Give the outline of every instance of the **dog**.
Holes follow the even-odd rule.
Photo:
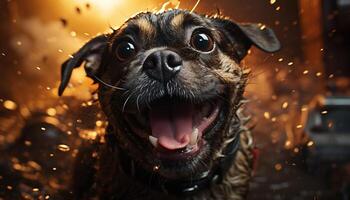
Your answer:
[[[207,16],[184,10],[175,9],[160,13],[144,12],[129,19],[118,29],[109,34],[97,36],[88,42],[62,65],[62,77],[58,92],[61,96],[68,83],[73,69],[83,64],[87,75],[99,84],[98,93],[99,101],[108,121],[104,142],[97,142],[83,147],[79,152],[73,177],[72,190],[76,199],[220,199],[246,199],[252,172],[253,154],[253,142],[251,132],[246,126],[246,119],[242,112],[242,106],[245,100],[243,96],[245,86],[249,77],[249,70],[240,64],[252,45],[266,52],[274,52],[280,49],[280,43],[270,28],[257,24],[240,24],[221,16]]]

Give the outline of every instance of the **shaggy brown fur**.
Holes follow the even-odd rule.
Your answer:
[[[254,45],[267,52],[273,52],[279,49],[279,43],[271,30],[254,24],[236,24],[224,17],[209,17],[181,10],[172,10],[160,14],[148,13],[142,13],[128,20],[120,29],[116,30],[111,34],[95,38],[89,42],[64,64],[62,70],[62,81],[59,92],[62,93],[68,82],[73,69],[86,61],[85,69],[88,75],[100,84],[98,92],[101,106],[107,117],[109,124],[104,143],[89,144],[80,151],[74,176],[73,190],[77,199],[89,199],[95,197],[99,199],[205,199],[242,199],[246,197],[252,172],[253,148],[252,136],[246,125],[248,120],[244,117],[242,106],[244,102],[243,93],[249,73],[240,63],[250,47]],[[150,104],[160,98],[164,98],[164,89],[171,99],[180,96],[193,102],[211,101],[218,98],[223,104],[218,117],[212,128],[206,132],[203,138],[206,143],[197,156],[174,165],[163,165],[163,161],[153,154],[153,147],[148,141],[147,136],[136,136],[128,127],[127,113],[137,111],[141,114],[142,109],[146,109]],[[203,172],[210,171],[226,159],[225,151],[236,138],[240,140],[239,147],[228,170],[224,172],[221,182],[212,184],[205,189],[189,195],[174,194],[154,189],[149,185],[126,173],[121,165],[120,154],[126,154],[142,168],[151,174],[155,173],[167,180],[184,179],[191,181],[193,177],[198,177]],[[182,68],[175,80],[169,81],[166,87],[144,75],[142,68],[144,61],[152,52],[170,49],[179,54],[184,61]],[[206,52],[197,51],[189,45],[189,40],[196,31],[207,33],[215,43],[213,50]],[[132,40],[138,51],[126,61],[114,56],[121,43]]]
[[[243,114],[241,107],[244,103],[242,96],[243,90],[248,74],[242,73],[241,77],[235,77],[240,80],[239,84],[231,82],[232,86],[240,86],[232,89],[232,95],[236,97],[236,102],[232,102],[232,108],[234,108],[230,114],[232,119],[224,129],[227,134],[222,143],[227,144],[235,138],[240,137],[240,147],[229,170],[223,179],[222,184],[214,185],[211,188],[195,195],[187,197],[177,197],[156,192],[143,185],[136,182],[128,177],[119,166],[118,154],[118,150],[109,146],[108,143],[100,144],[99,150],[95,150],[99,155],[95,162],[95,169],[97,173],[97,183],[93,191],[97,191],[97,194],[101,194],[100,199],[127,199],[134,200],[141,199],[150,200],[165,199],[174,200],[178,199],[199,200],[212,200],[210,199],[225,200],[230,199],[235,200],[244,199],[247,194],[252,171],[252,165],[253,157],[252,153],[253,147],[253,139],[250,131],[245,125],[248,120]],[[218,149],[215,154],[214,161],[225,156],[222,152],[226,146],[224,145],[222,149]],[[235,118],[238,117],[239,125],[238,127]],[[224,81],[233,81],[227,78]]]

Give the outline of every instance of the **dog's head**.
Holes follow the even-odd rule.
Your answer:
[[[250,47],[254,45],[264,51],[273,52],[279,49],[280,45],[272,30],[255,24],[237,24],[227,19],[218,17],[209,17],[181,10],[171,10],[159,14],[149,13],[141,13],[130,19],[126,23],[113,33],[96,37],[83,46],[74,56],[63,64],[62,73],[62,80],[59,90],[61,95],[66,86],[73,69],[86,61],[85,68],[88,76],[100,84],[99,95],[101,105],[108,118],[111,127],[117,139],[117,143],[132,159],[136,161],[146,170],[152,170],[157,169],[162,176],[170,178],[193,177],[211,169],[229,141],[237,135],[236,131],[231,126],[238,127],[240,123],[236,113],[243,93],[247,75],[239,63],[247,53]]]

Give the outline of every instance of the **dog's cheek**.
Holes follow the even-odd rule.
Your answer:
[[[216,78],[215,74],[211,73],[211,69],[210,69],[195,62],[185,62],[183,68],[178,75],[177,79],[181,86],[189,90],[196,95],[204,97],[204,95],[215,95],[217,87],[220,81]]]
[[[132,88],[127,85],[130,83],[132,83],[137,80],[144,78],[145,74],[142,71],[142,64],[144,59],[144,55],[137,55],[134,60],[123,66],[124,71],[124,75],[122,79],[123,85],[124,83],[127,88]]]
[[[213,71],[221,81],[230,87],[234,87],[235,85],[240,84],[241,81],[244,75],[243,73],[243,69],[240,65],[240,64],[231,59],[230,57],[224,54],[220,54],[219,57],[221,61],[219,67],[213,70]]]

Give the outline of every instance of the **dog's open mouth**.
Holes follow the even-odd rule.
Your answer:
[[[220,106],[221,104],[219,100],[210,100],[200,103],[195,103],[178,98],[163,97],[152,102],[147,109],[140,113],[127,114],[126,119],[131,131],[152,144],[155,155],[161,159],[168,159],[172,160],[187,159],[196,155],[205,141],[203,137],[208,130],[214,125],[220,111]]]

